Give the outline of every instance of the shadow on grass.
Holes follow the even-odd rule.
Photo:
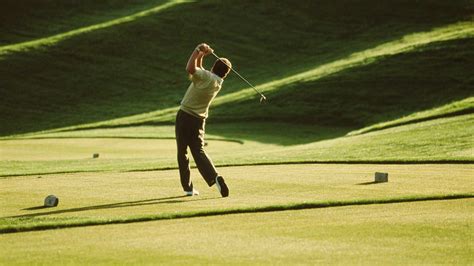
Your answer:
[[[348,56],[416,32],[425,32],[437,27],[470,18],[469,5],[464,3],[445,3],[441,1],[418,2],[412,5],[393,3],[380,4],[376,0],[335,2],[331,1],[283,1],[276,5],[271,1],[231,1],[198,1],[190,5],[182,5],[163,11],[160,15],[79,36],[64,41],[46,49],[30,50],[21,54],[10,55],[0,67],[2,74],[2,87],[6,89],[0,92],[0,111],[4,120],[0,125],[0,136],[44,130],[110,120],[145,113],[176,106],[189,84],[181,68],[168,68],[187,59],[190,45],[206,39],[213,41],[221,40],[217,47],[230,56],[238,68],[246,71],[244,75],[256,85],[297,74]],[[342,94],[324,95],[312,92],[325,85],[308,83],[305,90],[290,86],[286,90],[274,95],[269,95],[270,105],[257,111],[253,99],[251,106],[238,103],[240,110],[227,105],[221,107],[237,118],[242,117],[242,111],[251,112],[251,117],[262,119],[284,115],[292,121],[297,120],[308,122],[326,120],[344,124],[348,117],[343,117],[347,107],[367,104],[355,97],[350,84],[338,82],[336,88],[351,90]],[[226,90],[230,93],[242,88],[242,82],[231,75],[226,82]],[[246,23],[242,23],[236,28],[233,14],[240,12],[244,7],[246,11]],[[154,36],[168,36],[167,45],[156,45]],[[39,15],[47,24],[49,9],[41,8]],[[220,24],[222,35],[206,30],[215,24]],[[281,57],[278,51],[290,49],[294,51],[291,56]],[[196,23],[181,23],[182,17],[190,15]],[[412,17],[413,10],[429,9],[430,11]],[[232,32],[234,36],[239,36],[238,42],[227,36],[226,32]],[[375,95],[383,90],[374,87],[371,79],[368,83],[375,91]],[[21,24],[35,24],[36,19],[29,18]],[[440,74],[439,64],[430,64],[437,69],[431,73]],[[343,10],[351,10],[344,15],[344,20],[339,19]],[[349,100],[339,102],[340,95],[344,95]],[[393,76],[386,70],[382,78]],[[174,34],[179,23],[181,34]],[[392,111],[378,112],[395,116]],[[371,99],[370,95],[363,95],[362,99]],[[23,32],[14,26],[11,31]],[[357,118],[362,112],[352,112]],[[280,67],[273,67],[276,59]],[[255,25],[263,30],[255,31]],[[405,66],[397,68],[413,70]],[[390,102],[399,102],[390,97]],[[327,94],[335,90],[326,89]],[[467,54],[459,58],[469,58]],[[211,15],[215,20],[209,21]]]
[[[380,182],[372,181],[370,182],[366,182],[355,184],[358,185],[371,185],[378,184],[387,183],[385,182]]]
[[[282,211],[311,209],[328,208],[350,206],[370,205],[375,204],[389,204],[428,201],[437,201],[463,199],[474,198],[474,193],[462,193],[458,194],[430,195],[398,197],[379,199],[361,199],[341,201],[323,201],[309,202],[281,205],[272,205],[257,207],[247,207],[196,211],[188,212],[164,213],[148,215],[137,217],[129,217],[109,219],[94,219],[90,220],[65,223],[61,224],[56,222],[50,223],[30,225],[9,226],[0,229],[0,234],[45,230],[102,225],[113,224],[121,224],[164,220],[177,219],[183,219],[199,217],[204,217],[251,213],[261,213]],[[27,216],[5,217],[3,218],[18,218],[29,217]],[[179,197],[170,197],[174,199]]]
[[[41,205],[42,206],[38,206],[21,209],[23,210],[27,210],[31,211],[32,210],[36,210],[48,208],[52,208],[52,207]]]
[[[209,123],[212,127],[212,122],[239,121],[242,127],[233,129],[224,127],[218,131],[223,137],[249,137],[260,142],[287,145],[301,144],[344,136],[347,131],[355,130],[376,124],[392,121],[418,113],[439,108],[448,104],[465,100],[473,95],[472,90],[469,85],[470,75],[466,70],[472,68],[472,60],[464,60],[474,54],[469,48],[474,44],[474,38],[433,43],[421,49],[380,58],[369,64],[356,67],[351,67],[313,81],[296,81],[267,94],[268,104],[258,106],[255,99],[243,100],[237,104],[223,104],[212,109]],[[473,107],[464,109],[453,113],[441,113],[420,119],[390,125],[390,127],[425,121],[433,119],[473,113]],[[287,121],[270,129],[258,124],[276,121]],[[254,121],[255,129],[251,131],[246,129],[248,121]],[[437,75],[436,67],[443,64],[443,73]]]
[[[300,124],[283,122],[255,121],[242,122],[238,123],[214,123],[210,122],[207,126],[206,130],[207,134],[222,137],[231,140],[239,139],[286,146],[296,145],[309,143],[336,138],[344,136],[355,127],[346,127],[324,126],[313,124]]]
[[[215,199],[216,198],[200,198],[190,197],[193,199],[185,200],[182,198],[190,198],[187,196],[176,196],[160,198],[143,200],[123,202],[108,204],[97,205],[67,209],[63,209],[45,212],[34,213],[14,216],[4,217],[2,218],[24,218],[50,215],[66,213],[86,211],[92,210],[107,209],[128,207],[143,206],[147,205],[164,204],[182,203],[186,202],[195,201],[199,201]],[[22,210],[29,211],[42,209],[50,207],[41,206],[32,207],[23,209]]]

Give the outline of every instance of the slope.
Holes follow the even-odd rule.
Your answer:
[[[188,82],[182,68],[192,47],[197,43],[205,40],[213,44],[220,53],[230,58],[243,74],[256,84],[264,83],[294,75],[313,68],[315,63],[321,65],[415,32],[428,31],[434,28],[471,19],[472,7],[467,0],[448,3],[441,1],[430,1],[416,2],[400,0],[387,3],[371,0],[357,2],[342,1],[335,4],[330,1],[271,2],[209,1],[182,4],[136,20],[71,37],[48,47],[32,48],[26,51],[9,53],[0,59],[1,91],[0,114],[4,120],[1,125],[0,134],[7,135],[90,123],[159,110],[176,106]],[[349,119],[351,128],[380,121],[352,121],[351,115],[340,120],[340,102],[334,101],[325,106],[325,110],[334,110],[326,120],[345,125]],[[294,103],[276,99],[272,108],[290,109],[297,122],[314,122],[314,118],[305,117],[308,108],[293,108]],[[243,87],[241,82],[233,76],[226,81],[226,89],[223,94],[235,92]],[[404,102],[387,111],[386,118],[396,118],[405,104]],[[425,107],[438,106],[441,95],[427,100]],[[337,85],[348,90],[341,91],[341,98],[351,99],[353,89]],[[12,29],[7,35],[10,43],[21,40]],[[459,88],[451,100],[465,97],[464,88]],[[268,113],[276,120],[281,119],[280,113],[270,109]],[[33,22],[45,21],[53,15],[35,17]],[[285,91],[290,91],[293,86],[289,86],[275,98],[285,99]],[[366,110],[354,110],[353,117],[368,117],[357,113]],[[35,32],[30,36],[47,36],[45,32]],[[318,93],[311,95],[315,90],[311,90],[309,98],[319,97]],[[419,110],[408,107],[403,113]],[[262,115],[257,112],[254,119],[262,119]],[[64,7],[58,6],[56,10],[59,15]],[[100,19],[94,18],[89,23],[96,23]],[[393,91],[396,96],[405,92]],[[139,1],[132,10],[138,10]],[[454,43],[463,49],[463,43]],[[347,104],[356,107],[356,101]],[[311,113],[319,110],[310,108]],[[40,31],[35,27],[30,31]],[[403,59],[399,68],[403,69]],[[150,6],[143,5],[144,10]]]

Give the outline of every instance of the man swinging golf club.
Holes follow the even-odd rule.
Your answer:
[[[190,170],[189,159],[187,149],[189,147],[195,162],[200,173],[210,187],[216,185],[222,197],[228,197],[229,191],[223,177],[218,174],[213,163],[203,148],[204,144],[205,122],[208,115],[209,106],[220,90],[224,79],[230,71],[232,66],[229,60],[224,58],[217,58],[210,72],[202,67],[203,57],[213,53],[213,49],[208,45],[204,43],[198,45],[191,55],[187,63],[186,70],[190,76],[191,82],[181,102],[180,109],[177,114],[175,128],[177,147],[177,156],[179,168],[180,180],[185,193],[188,196],[199,195],[199,193],[193,186],[190,176]]]

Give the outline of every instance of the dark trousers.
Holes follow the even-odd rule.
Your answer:
[[[203,149],[204,144],[205,124],[205,120],[191,115],[181,110],[179,110],[176,118],[175,131],[177,146],[177,156],[181,183],[184,191],[192,191],[193,185],[190,176],[190,167],[187,147],[189,147],[192,155],[199,171],[209,186],[213,185],[218,174],[214,166],[212,161]]]

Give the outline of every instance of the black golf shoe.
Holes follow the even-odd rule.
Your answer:
[[[228,197],[229,193],[229,190],[226,184],[225,183],[224,178],[221,176],[217,176],[216,179],[216,185],[222,197]]]

